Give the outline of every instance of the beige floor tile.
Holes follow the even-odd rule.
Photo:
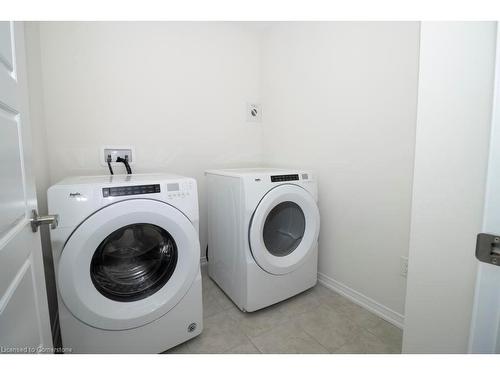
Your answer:
[[[216,285],[212,292],[218,303],[224,310],[229,309],[235,307],[235,305],[225,293]]]
[[[262,353],[275,354],[303,354],[328,353],[328,351],[302,329],[300,327],[297,323],[292,322],[288,322],[278,326],[271,330],[261,335],[251,339],[254,344]]]
[[[394,349],[390,346],[384,343],[376,337],[376,336],[365,330],[353,341],[342,346],[333,353],[340,354],[394,354]]]
[[[188,342],[188,350],[193,353],[223,353],[240,345],[248,343],[249,339],[244,334],[236,322],[230,318],[227,312],[224,311],[204,319],[204,330],[198,337]]]
[[[168,350],[169,351],[163,352],[166,354],[190,354],[189,348],[188,346],[188,342],[185,342],[175,347]]]
[[[383,342],[390,347],[396,352],[401,353],[402,345],[402,339],[403,331],[399,328],[383,320],[379,324],[373,327],[368,329],[368,330],[380,339]]]
[[[244,333],[250,337],[255,337],[270,330],[278,325],[288,321],[290,318],[284,314],[280,308],[280,305],[274,305],[267,308],[257,311],[249,313],[240,311],[238,308],[234,307],[225,311],[231,316],[231,317],[241,328]]]
[[[303,292],[282,302],[277,305],[279,311],[286,317],[293,317],[312,310],[318,308],[321,302],[317,293],[315,293],[314,288]]]
[[[367,329],[372,328],[380,324],[383,320],[374,314],[358,305],[354,303],[349,301],[348,303],[344,304],[337,309],[355,323],[360,326]]]
[[[321,306],[313,311],[302,314],[294,319],[300,326],[305,331],[315,339],[330,352],[333,352],[342,346],[353,341],[360,336],[362,329],[341,313],[325,306]]]
[[[343,296],[329,289],[318,283],[312,290],[317,297],[321,304],[328,307],[333,309],[337,309],[341,306],[353,303]]]
[[[307,291],[280,303],[259,311],[250,313],[242,313],[208,276],[206,267],[202,267],[203,286],[204,332],[198,337],[167,352],[172,354],[189,353],[259,353],[260,351],[268,353],[321,353],[326,351],[338,353],[401,353],[402,330],[386,322],[342,296],[319,284]]]
[[[249,342],[237,346],[225,352],[225,354],[260,354],[261,352],[257,349],[253,343]]]
[[[216,291],[215,287],[203,291],[202,295],[203,305],[203,316],[206,318],[214,315],[223,311],[224,309],[219,302],[219,298]]]

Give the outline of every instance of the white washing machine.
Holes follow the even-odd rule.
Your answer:
[[[208,261],[209,275],[242,311],[255,311],[293,296],[315,285],[317,281],[317,260],[320,219],[317,203],[317,184],[313,175],[306,171],[275,169],[227,169],[206,171],[208,192]]]
[[[51,187],[48,191],[49,212],[59,214],[59,225],[51,234],[58,293],[59,316],[63,346],[71,348],[74,353],[159,353],[198,335],[202,332],[202,308],[199,237],[198,232],[199,219],[196,181],[192,178],[170,175],[135,175],[124,175],[68,178]]]

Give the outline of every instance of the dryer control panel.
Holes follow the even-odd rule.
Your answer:
[[[285,175],[272,175],[271,178],[271,182],[277,182],[294,181],[298,181],[299,179],[299,175],[297,174],[289,174]]]
[[[151,184],[149,185],[139,185],[131,186],[133,185],[116,187],[104,188],[102,190],[103,197],[112,197],[121,196],[136,195],[145,194],[160,193],[160,184]]]

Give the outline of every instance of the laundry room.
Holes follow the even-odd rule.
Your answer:
[[[0,159],[3,165],[0,232],[0,347],[2,353],[167,354],[164,358],[209,354],[381,354],[386,355],[500,353],[500,298],[492,285],[499,277],[498,199],[500,154],[494,143],[500,142],[497,22],[290,20],[184,20],[65,21],[61,20],[0,21]],[[494,330],[484,319],[494,319]]]
[[[257,166],[300,168],[317,175],[321,223],[318,271],[323,281],[347,287],[376,301],[383,307],[395,324],[401,327],[407,279],[400,275],[400,261],[408,256],[409,228],[417,95],[419,23],[330,23],[160,22],[42,22],[25,24],[28,78],[36,83],[30,86],[31,122],[46,132],[34,152],[41,157],[35,162],[46,183],[37,185],[40,197],[46,194],[48,187],[66,177],[109,174],[101,150],[109,145],[133,150],[131,166],[133,173],[167,172],[196,178],[198,186],[200,217],[200,241],[203,259],[207,248],[207,188],[204,173],[208,169],[253,167]],[[112,167],[117,174],[126,173],[124,165],[113,162]],[[249,111],[253,104],[261,111],[255,119]],[[398,327],[389,332],[400,336]]]

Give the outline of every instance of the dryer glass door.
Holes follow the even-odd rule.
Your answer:
[[[177,264],[177,247],[174,239],[164,228],[148,223],[137,223],[127,225],[114,231],[101,242],[94,254],[91,261],[90,270],[91,280],[98,291],[106,297],[113,300],[127,302],[143,299],[153,294],[166,284],[172,275]]]
[[[267,250],[273,255],[279,257],[287,256],[297,248],[302,240],[305,232],[305,217],[303,212],[299,205],[290,201],[286,201],[278,204],[270,211],[265,221],[263,231],[263,239]]]
[[[266,271],[276,275],[289,273],[300,267],[317,244],[320,223],[319,212],[316,202],[310,194],[300,186],[292,184],[283,184],[269,191],[259,203],[252,217],[249,230],[249,242],[252,255],[259,266]]]
[[[171,205],[156,200],[146,199],[129,199],[110,204],[91,215],[78,226],[64,245],[57,269],[58,286],[62,300],[71,313],[84,323],[97,328],[111,330],[122,330],[138,327],[149,323],[165,314],[177,304],[186,294],[199,272],[200,247],[198,233],[193,225],[183,213]]]

